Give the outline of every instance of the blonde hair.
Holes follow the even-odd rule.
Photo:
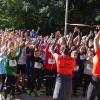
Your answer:
[[[75,54],[78,55],[78,52],[75,50],[71,52],[71,57],[74,57]]]

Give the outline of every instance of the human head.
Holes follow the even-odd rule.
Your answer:
[[[72,57],[76,59],[77,59],[78,55],[78,52],[75,50],[71,52],[71,57]]]
[[[69,48],[65,45],[67,44],[64,44],[60,46],[60,51],[58,52],[62,55],[69,55],[70,51],[69,53]]]
[[[40,55],[40,50],[37,48],[35,48],[34,51],[34,55],[35,57],[39,57]]]
[[[7,54],[8,56],[12,57],[16,57],[17,50],[12,48],[13,49],[8,49]]]
[[[8,45],[7,48],[8,46],[7,55],[11,57],[16,57],[17,49],[18,48],[15,48],[14,42],[10,42],[12,41],[8,42]]]
[[[77,27],[75,27],[74,30],[74,32],[80,32],[80,29]]]

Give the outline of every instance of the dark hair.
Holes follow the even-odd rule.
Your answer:
[[[64,47],[63,52],[65,55],[70,55],[71,51],[70,53],[71,50],[68,48],[69,47],[65,45],[65,49]]]

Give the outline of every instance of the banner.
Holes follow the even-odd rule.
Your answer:
[[[74,24],[66,23],[66,24],[71,26],[75,26],[88,27],[95,27],[100,28],[100,25],[93,25],[81,24]]]

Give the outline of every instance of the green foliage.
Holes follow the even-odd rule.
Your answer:
[[[96,21],[100,21],[100,15],[95,18]]]
[[[33,28],[39,26],[44,30],[47,32],[49,31],[49,32],[53,30],[54,31],[58,29],[62,29],[64,28],[65,10],[65,5],[66,0],[0,0],[0,27],[2,28],[6,27],[23,28]],[[80,23],[95,24],[99,24],[100,20],[100,0],[69,0],[68,17],[68,22],[71,23]]]

